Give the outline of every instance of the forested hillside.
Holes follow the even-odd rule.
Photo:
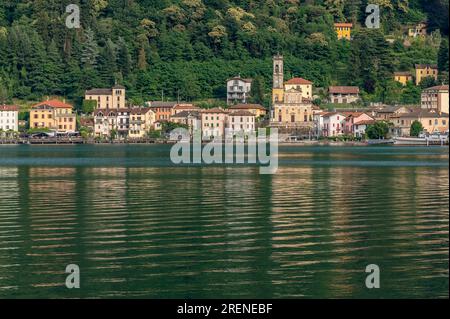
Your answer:
[[[48,95],[64,96],[80,105],[84,90],[93,87],[108,87],[116,82],[126,85],[129,97],[137,104],[152,99],[160,99],[163,91],[166,98],[192,100],[225,97],[225,79],[238,74],[244,77],[258,77],[261,88],[268,92],[271,85],[272,55],[279,51],[285,55],[287,77],[294,75],[312,80],[316,87],[326,87],[332,84],[361,86],[366,101],[413,102],[417,95],[416,88],[399,89],[392,79],[392,71],[410,71],[416,63],[438,63],[444,82],[448,76],[448,0],[370,0],[382,7],[382,29],[370,30],[364,27],[366,0],[326,0],[322,1],[272,0],[1,0],[0,5],[0,103],[13,99],[36,100]],[[410,45],[405,47],[403,37],[407,27],[428,19],[431,35],[425,39],[411,40]],[[338,41],[332,23],[344,21],[356,23],[353,41]],[[80,5],[82,28],[70,29],[65,26],[66,6],[72,3]],[[386,42],[386,35],[394,39],[393,43]]]

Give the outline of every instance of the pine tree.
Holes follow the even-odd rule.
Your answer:
[[[123,38],[119,38],[118,50],[117,55],[117,60],[118,70],[122,73],[123,77],[127,77],[130,74],[131,70],[131,63],[132,65],[131,58],[127,45]]]
[[[103,86],[109,87],[115,84],[115,75],[117,71],[117,66],[116,47],[112,41],[109,38],[106,42],[105,46],[101,49],[100,54],[98,58],[98,71],[100,78],[100,80]]]
[[[83,67],[88,68],[93,68],[95,67],[97,63],[97,59],[99,51],[98,45],[95,40],[95,36],[93,31],[89,28],[85,31],[84,37],[85,36],[84,42],[82,46],[82,51],[81,60]]]
[[[46,94],[52,94],[59,95],[63,93],[62,83],[63,71],[63,67],[62,63],[61,56],[54,41],[51,42],[47,49],[47,58],[45,63],[43,67],[45,75],[46,75],[44,84],[46,88]]]

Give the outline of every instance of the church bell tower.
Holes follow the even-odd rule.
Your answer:
[[[283,102],[284,88],[284,59],[282,55],[278,54],[273,57],[273,89],[272,100],[273,104]]]

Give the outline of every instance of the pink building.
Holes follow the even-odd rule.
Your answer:
[[[202,135],[203,139],[208,140],[217,137],[224,137],[227,114],[223,109],[219,108],[213,108],[211,109],[202,111],[201,115]]]
[[[351,135],[355,136],[355,137],[359,137],[361,133],[358,126],[358,131],[357,129],[357,125],[359,122],[366,121],[373,121],[374,119],[370,116],[365,113],[361,112],[354,112],[350,113],[346,113],[347,117],[346,116],[345,123],[344,134]],[[356,133],[358,133],[358,136],[357,135]]]

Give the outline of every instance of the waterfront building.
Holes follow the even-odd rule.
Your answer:
[[[192,135],[194,131],[203,129],[202,128],[201,123],[201,112],[197,111],[186,110],[186,111],[179,112],[172,116],[171,117],[171,122],[182,124],[188,126],[191,136]]]
[[[130,125],[130,119],[131,109],[124,108],[122,109],[117,109],[116,111],[117,117],[116,122],[117,124],[115,128],[114,128],[117,132],[117,136],[120,138],[125,138],[129,135]]]
[[[391,119],[392,118],[397,116],[397,115],[411,112],[411,109],[405,106],[386,106],[379,108],[375,108],[372,110],[374,114],[376,120],[383,121],[390,121]]]
[[[156,121],[156,114],[151,110],[153,109],[146,107],[148,108],[135,108],[130,110],[129,133],[129,138],[141,138],[145,137],[148,133],[153,127],[153,126]]]
[[[154,112],[156,117],[156,121],[160,121],[162,122],[166,121],[170,121],[171,117],[172,116],[180,112],[187,111],[197,111],[200,109],[191,103],[184,102],[168,101],[151,101],[146,103],[149,108]]]
[[[449,85],[442,85],[440,86],[436,86],[425,89],[422,93],[421,98],[421,109],[433,109],[443,113],[449,113]]]
[[[365,129],[366,129],[368,125],[372,124],[375,122],[374,118],[363,112],[352,112],[350,113],[346,113],[347,117],[346,116],[345,121],[344,134],[349,135],[356,137],[363,137],[365,133]]]
[[[323,119],[322,136],[327,137],[335,137],[344,134],[345,124],[346,115],[344,113],[338,112],[329,112],[322,115]]]
[[[76,132],[76,115],[73,111],[73,106],[62,101],[58,100],[48,100],[32,106],[30,113],[30,128],[37,129],[47,129],[61,133]]]
[[[173,110],[175,106],[179,104],[180,103],[173,101],[174,102],[167,101],[169,102],[159,101],[150,101],[152,102],[147,102],[147,104],[152,110],[155,114],[156,117],[156,121],[169,121],[171,116],[175,113]]]
[[[284,68],[284,61],[282,56],[278,55],[273,58],[273,64],[274,68],[273,73],[273,102],[271,116],[271,126],[276,127],[282,127],[288,129],[296,129],[301,128],[310,129],[313,127],[312,94],[313,83],[302,78],[294,78],[284,83],[284,76],[283,72]]]
[[[175,115],[181,112],[190,111],[200,111],[200,108],[190,103],[178,103],[180,104],[176,104],[172,109],[172,111],[171,116]]]
[[[203,139],[208,140],[214,138],[223,138],[224,136],[227,117],[227,112],[220,108],[213,108],[211,109],[205,110],[201,112],[201,116],[202,134]]]
[[[363,138],[365,137],[367,128],[371,125],[375,124],[377,122],[374,120],[363,120],[358,122],[353,125],[353,136],[357,138]]]
[[[359,87],[353,86],[330,86],[328,92],[329,90],[329,99],[330,103],[339,104],[348,104],[356,102],[360,100],[359,92],[360,93]]]
[[[111,136],[112,131],[117,129],[117,111],[108,109],[98,109],[94,111],[94,133],[96,137],[106,138]]]
[[[240,75],[233,78],[227,80],[227,104],[229,105],[239,103],[247,103],[250,96],[252,85],[253,80],[248,78],[241,78]]]
[[[19,111],[19,107],[14,105],[0,105],[0,131],[6,132],[11,131],[18,132],[19,123],[18,116]]]
[[[116,109],[114,110],[123,109],[126,107],[126,90],[124,86],[119,85],[115,85],[115,86],[109,89],[100,89],[96,88],[91,90],[87,90],[85,93],[85,100],[92,100],[97,102],[97,106],[96,109]]]
[[[408,82],[413,82],[413,74],[412,76],[411,72],[395,72],[394,75],[394,81],[398,82],[405,86]]]
[[[438,78],[438,69],[437,65],[423,64],[416,64],[415,67],[415,73],[416,85],[419,85],[422,81],[424,79],[428,77],[432,77],[436,82]]]
[[[255,132],[255,124],[256,120],[254,114],[248,111],[244,110],[239,110],[228,113],[226,124],[227,133],[233,136],[237,135],[246,136]]]
[[[443,133],[448,132],[449,126],[449,114],[439,112],[433,109],[418,109],[412,112],[399,114],[391,119],[391,121],[394,125],[393,133],[397,136],[409,136],[412,123],[415,121],[419,121],[422,125],[425,132],[432,133],[438,132]]]
[[[261,105],[259,104],[236,104],[238,105],[231,106],[227,109],[231,111],[236,111],[240,110],[247,111],[253,114],[257,119],[260,118],[264,117],[267,113],[267,109]]]
[[[353,26],[353,24],[351,23],[335,23],[334,25],[337,36],[339,40],[342,39],[352,40],[351,39],[351,33]]]

